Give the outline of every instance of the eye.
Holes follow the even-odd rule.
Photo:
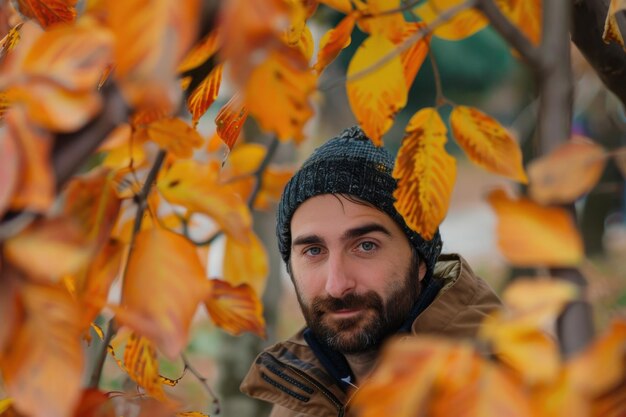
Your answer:
[[[303,253],[306,255],[311,256],[317,256],[321,254],[322,253],[322,249],[321,248],[317,246],[313,246],[306,249],[305,249]]]
[[[377,244],[373,242],[369,241],[364,241],[358,244],[359,249],[365,252],[369,252],[373,251],[377,248]]]

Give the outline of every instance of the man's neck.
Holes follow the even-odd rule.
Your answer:
[[[373,369],[377,359],[379,351],[377,350],[373,350],[365,353],[353,354],[346,354],[344,355],[356,379],[353,383],[357,385],[361,384],[367,377]]]

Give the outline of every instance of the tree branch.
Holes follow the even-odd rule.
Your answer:
[[[215,409],[214,413],[219,415],[221,406],[220,407],[220,402],[217,396],[213,391],[208,383],[208,379],[201,374],[193,367],[188,359],[184,353],[181,353],[181,357],[183,361],[185,370],[189,370],[198,380],[203,386],[209,394],[213,399],[213,405]]]

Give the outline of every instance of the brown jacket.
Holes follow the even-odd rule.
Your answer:
[[[320,417],[343,416],[348,396],[327,373],[312,351],[304,340],[301,331],[296,335],[287,341],[276,344],[261,352],[240,387],[246,395],[275,404],[270,417],[284,417],[313,416]],[[412,334],[436,334],[450,337],[469,338],[474,337],[483,318],[491,311],[500,307],[501,302],[485,281],[475,275],[465,260],[456,254],[440,255],[433,276],[446,282],[435,299],[413,322]]]

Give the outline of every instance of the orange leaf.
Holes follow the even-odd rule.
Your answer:
[[[464,10],[454,15],[451,19],[437,27],[434,31],[434,35],[440,38],[448,40],[460,40],[468,37],[476,33],[486,27],[488,23],[487,19],[479,11],[471,10]],[[425,23],[429,25],[442,13],[463,3],[463,0],[428,0],[413,10]]]
[[[35,417],[58,416],[70,416],[79,400],[84,361],[81,344],[80,313],[78,305],[63,288],[26,284],[21,292],[26,319],[9,345],[2,362],[3,378],[8,395],[13,398],[15,408],[22,414]],[[62,384],[58,379],[62,374]]]
[[[85,266],[92,254],[93,248],[80,228],[68,218],[59,218],[50,220],[44,219],[32,224],[28,229],[5,242],[4,249],[4,254],[8,260],[35,280],[45,282],[58,282],[62,276],[75,273]]]
[[[350,105],[353,112],[367,136],[378,146],[382,145],[382,135],[391,127],[395,114],[406,105],[408,92],[400,56],[395,56],[379,68],[374,69],[373,65],[395,50],[395,45],[390,41],[381,35],[372,35],[361,44],[352,59],[348,67],[347,75],[350,80],[346,84],[347,93]]]
[[[193,118],[193,126],[196,127],[200,118],[204,114],[217,98],[222,78],[223,65],[217,65],[188,97],[187,102],[187,107]]]
[[[619,26],[617,22],[616,15],[619,11],[626,10],[626,2],[623,0],[611,0],[606,18],[604,31],[602,39],[607,43],[614,42],[619,44],[622,48],[626,50],[626,46]]]
[[[436,110],[432,108],[426,108],[417,112],[411,119],[406,129],[406,133],[399,151],[392,176],[398,180],[398,187],[394,194],[396,208],[403,216],[408,226],[419,233],[426,239],[431,239],[447,212],[456,175],[456,161],[445,151],[446,135],[447,129]]]
[[[191,161],[177,161],[157,182],[157,187],[165,199],[174,204],[182,205],[192,212],[198,212],[206,214],[219,224],[223,231],[234,238],[245,242],[247,238],[247,232],[251,224],[251,216],[249,210],[240,197],[235,194],[231,186],[218,183],[216,168]]]
[[[223,272],[222,274],[225,280],[232,285],[246,284],[250,286],[260,298],[263,293],[269,271],[269,262],[266,250],[262,242],[251,229],[248,233],[249,243],[241,243],[227,237],[224,250]]]
[[[347,15],[348,14],[352,11],[352,5],[350,0],[319,0],[319,3],[325,4],[325,5],[341,12]]]
[[[254,208],[258,210],[271,210],[271,204],[279,201],[285,186],[294,174],[294,170],[286,168],[281,169],[269,167],[265,172],[263,176],[263,180],[261,189],[254,202]]]
[[[541,42],[542,26],[542,17],[543,13],[542,6],[543,0],[496,0],[495,2],[506,17],[520,29],[533,44],[537,45]]]
[[[411,86],[428,53],[430,45],[430,36],[427,36],[412,44],[412,46],[401,54],[401,58],[407,89]],[[406,22],[402,42],[426,26],[421,22]]]
[[[20,157],[16,141],[16,137],[12,135],[8,126],[5,123],[0,129],[0,218],[2,218],[5,212],[8,210],[10,202],[19,182]]]
[[[551,153],[530,163],[528,169],[530,181],[529,193],[532,199],[542,204],[561,203],[572,202],[591,190],[598,181],[604,169],[607,154],[602,147],[583,137],[576,137],[560,146]]]
[[[144,388],[147,394],[161,401],[166,401],[166,397],[160,381],[159,368],[156,349],[150,340],[135,333],[131,333],[127,342],[124,353],[124,364],[130,378],[140,386]]]
[[[0,42],[0,57],[4,56],[8,52],[12,50],[16,47],[20,40],[20,30],[23,24],[24,23],[20,23],[15,26],[11,28],[4,38]]]
[[[181,119],[177,118],[167,118],[158,120],[147,126],[146,132],[149,139],[179,158],[190,158],[193,154],[193,150],[202,145],[204,141],[198,132]]]
[[[6,141],[13,141],[17,146],[21,176],[18,180],[17,186],[12,196],[10,207],[16,209],[25,209],[36,212],[44,212],[53,204],[55,190],[55,180],[50,159],[50,154],[52,147],[52,138],[50,134],[34,126],[19,109],[13,109],[7,113],[5,124],[3,128],[3,136],[7,137]]]
[[[100,391],[97,389],[85,389],[82,394],[80,401],[74,413],[74,417],[116,417],[114,404],[105,392]]]
[[[17,5],[20,13],[27,17],[36,19],[42,27],[46,28],[56,23],[65,22],[73,22],[76,16],[76,11],[75,6],[78,0],[17,0]]]
[[[133,130],[128,124],[123,124],[116,127],[102,145],[99,150],[107,152],[102,162],[102,166],[117,171],[122,171],[130,167],[136,169],[143,166],[146,161],[146,155],[144,147],[147,137],[145,129],[137,129]]]
[[[455,139],[471,161],[490,172],[502,175],[523,183],[527,183],[527,178],[522,165],[522,154],[518,144],[515,140],[496,120],[474,108],[465,106],[455,106],[450,116],[450,122]]]
[[[139,233],[136,237],[134,248],[130,253],[122,290],[122,306],[114,309],[118,320],[156,343],[160,350],[170,359],[174,359],[186,345],[190,323],[199,303],[204,300],[209,290],[202,266],[199,260],[194,246],[185,238],[167,230],[151,229]],[[149,288],[149,297],[145,292]]]
[[[198,67],[212,57],[220,47],[221,43],[221,39],[219,35],[219,28],[212,31],[188,52],[176,70],[180,73],[184,73]]]
[[[218,135],[231,151],[247,118],[248,114],[248,109],[244,105],[239,94],[235,94],[219,111],[216,117],[215,121]]]
[[[367,0],[367,6],[359,11],[372,15],[374,17],[362,19],[359,22],[360,27],[366,32],[372,35],[382,35],[395,44],[399,43],[403,36],[403,29],[405,22],[402,13],[387,13],[391,10],[398,10],[400,7],[400,0]]]
[[[252,288],[246,284],[242,284],[235,287],[224,281],[213,279],[208,281],[211,285],[212,289],[209,295],[205,300],[205,305],[211,318],[216,325],[231,334],[238,335],[243,332],[248,331],[265,339],[265,322],[262,313],[262,304]]]
[[[320,45],[317,57],[317,62],[314,66],[315,71],[319,74],[334,60],[343,49],[350,45],[351,39],[351,34],[356,23],[357,13],[351,13],[346,16],[333,28],[324,34],[320,41]]]
[[[498,216],[497,232],[499,248],[506,259],[514,265],[523,266],[570,266],[578,264],[583,256],[583,246],[581,238],[570,215],[566,210],[555,207],[544,207],[524,198],[513,200],[509,198],[503,190],[496,190],[489,195],[488,200]]]
[[[73,25],[62,25],[56,26],[41,34],[29,49],[25,57],[22,70],[24,75],[32,77],[43,77],[71,91],[94,91],[106,66],[112,61],[113,39],[109,31],[97,26],[91,21],[85,21],[81,24]]]
[[[245,93],[247,108],[264,130],[275,133],[281,141],[285,141],[293,138],[297,143],[303,139],[303,131],[304,125],[314,113],[308,97],[315,91],[316,76],[307,68],[306,63],[302,57],[296,66],[288,58],[274,51],[267,59],[253,70],[247,83]],[[267,92],[271,91],[272,99],[268,101]]]

